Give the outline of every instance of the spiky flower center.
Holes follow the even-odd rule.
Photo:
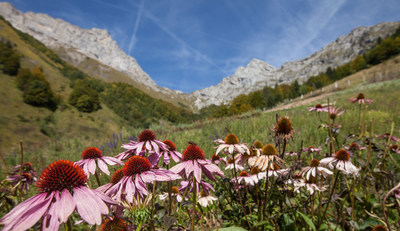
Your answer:
[[[258,141],[255,141],[253,144],[254,147],[258,149],[261,149],[263,146],[262,142]]]
[[[124,169],[123,167],[121,168],[114,172],[114,173],[111,177],[110,183],[112,183],[114,185],[118,183],[122,178],[124,175],[123,169]]]
[[[125,164],[123,170],[124,175],[126,176],[130,176],[142,173],[142,172],[149,171],[151,167],[151,166],[150,162],[144,157],[135,155],[137,156],[131,156]]]
[[[201,197],[205,197],[209,195],[203,190],[201,190],[200,195]]]
[[[390,148],[391,150],[395,150],[399,149],[399,146],[396,144],[392,144]]]
[[[278,165],[274,163],[272,163],[272,164],[269,168],[270,171],[276,171],[280,169]]]
[[[285,117],[280,118],[278,122],[276,127],[276,131],[278,134],[282,134],[287,135],[291,133],[293,129],[292,124],[289,118],[284,116]]]
[[[163,140],[165,141],[161,142],[167,145],[169,150],[172,151],[176,151],[176,146],[172,141],[168,140]]]
[[[351,150],[358,150],[359,149],[359,145],[356,143],[352,143],[349,148]]]
[[[37,186],[42,192],[61,191],[65,189],[72,191],[74,187],[84,186],[88,179],[82,168],[76,165],[71,161],[67,160],[58,160],[49,165],[42,173],[38,182],[37,181]]]
[[[108,218],[105,220],[101,227],[100,231],[127,231],[128,229],[127,223],[122,219],[118,217],[114,216],[113,215],[112,219]]]
[[[340,149],[336,152],[335,157],[336,159],[344,161],[348,161],[350,157],[349,153],[345,150],[344,149]]]
[[[260,173],[260,169],[257,167],[255,166],[251,168],[250,173],[253,175]]]
[[[196,145],[194,144],[190,144],[184,151],[182,155],[182,160],[185,161],[192,160],[203,159],[201,160],[205,159],[205,155],[202,149]]]
[[[386,227],[383,225],[375,225],[372,230],[373,231],[387,231]]]
[[[141,142],[152,140],[155,140],[156,138],[155,133],[150,130],[144,130],[139,134],[138,138],[140,143]]]
[[[233,158],[232,157],[228,159],[227,162],[229,164],[233,164]]]
[[[330,115],[330,118],[333,120],[335,120],[337,116],[337,114],[332,112]]]
[[[82,153],[82,159],[94,159],[102,157],[102,151],[95,147],[88,147],[90,148],[86,148]]]
[[[324,107],[320,104],[316,104],[315,107],[316,108],[322,108]]]
[[[240,172],[239,176],[242,177],[247,177],[250,175],[245,171],[241,171],[243,172]]]
[[[310,162],[309,166],[312,167],[318,167],[320,163],[319,160],[315,159],[312,159]]]
[[[262,149],[262,154],[265,155],[276,155],[277,153],[277,151],[275,147],[271,144],[269,144],[265,145]]]
[[[235,135],[232,133],[228,134],[225,138],[225,144],[239,144],[239,138]]]
[[[31,181],[32,179],[32,177],[30,173],[23,173],[21,174],[23,178],[24,178],[28,181]]]
[[[214,162],[220,160],[220,157],[216,154],[214,153],[211,158],[212,161]]]
[[[22,167],[22,171],[24,172],[28,172],[32,170],[33,170],[33,166],[32,163],[28,162],[24,162],[26,163],[23,163]]]
[[[365,97],[363,93],[359,93],[357,96],[357,100],[365,99]]]
[[[174,186],[171,188],[171,192],[177,194],[179,194],[179,189],[175,186]]]

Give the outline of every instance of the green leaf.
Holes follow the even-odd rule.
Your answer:
[[[315,231],[316,229],[312,220],[312,219],[309,218],[309,217],[302,213],[298,211],[296,212],[300,215],[301,215],[310,228]]]

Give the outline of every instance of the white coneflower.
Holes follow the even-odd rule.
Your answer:
[[[326,177],[333,174],[333,172],[328,169],[324,167],[319,166],[320,163],[319,160],[315,159],[311,160],[311,161],[309,166],[304,168],[300,171],[300,173],[306,180],[310,180],[311,177],[316,177],[320,175],[321,175],[324,177]]]
[[[257,167],[262,171],[264,171],[272,166],[273,163],[281,164],[284,163],[284,160],[277,156],[277,151],[275,147],[271,144],[266,144],[262,149],[262,155],[258,157],[255,161],[250,164],[249,162],[249,166],[251,167],[255,166]]]
[[[358,173],[360,169],[353,165],[349,159],[350,159],[350,155],[347,151],[343,149],[340,149],[336,152],[334,157],[329,157],[325,158],[320,161],[320,164],[324,165],[328,165],[329,168],[333,169],[337,169],[341,171],[346,174],[358,174]]]

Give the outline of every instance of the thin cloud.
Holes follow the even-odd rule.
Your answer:
[[[135,45],[137,40],[136,35],[144,10],[144,0],[142,0],[140,4],[138,9],[138,13],[136,19],[133,33],[131,37],[130,42],[128,46],[128,52],[130,55],[133,49],[134,49],[134,45]]]

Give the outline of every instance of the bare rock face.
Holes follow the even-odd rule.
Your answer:
[[[326,71],[328,67],[334,68],[347,63],[365,52],[378,43],[379,38],[383,38],[393,33],[400,26],[400,22],[388,22],[370,26],[358,27],[352,30],[349,34],[341,36],[335,41],[329,44],[322,49],[301,60],[288,62],[284,63],[278,70],[270,65],[260,60],[253,59],[246,67],[239,67],[233,76],[224,78],[219,84],[190,93],[196,97],[195,106],[201,108],[213,104],[218,105],[231,102],[236,96],[254,91],[259,90],[266,86],[272,87],[276,84],[290,83],[297,80],[301,83],[305,82],[309,77],[317,75]]]
[[[132,79],[139,82],[153,90],[159,91],[162,89],[143,71],[134,58],[129,56],[122,51],[106,30],[94,28],[89,30],[80,28],[70,24],[60,19],[56,19],[44,14],[38,14],[31,12],[23,13],[14,8],[12,5],[6,2],[0,2],[0,14],[16,28],[32,36],[50,48],[56,49],[61,47],[67,51],[70,58],[76,65],[85,58],[89,57],[128,75]]]
[[[190,108],[199,109],[213,104],[217,105],[230,103],[235,97],[241,94],[247,94],[253,91],[260,90],[266,86],[273,86],[284,83],[290,83],[297,79],[301,84],[310,77],[326,71],[328,67],[334,68],[350,61],[358,55],[362,54],[376,44],[379,38],[383,38],[391,34],[400,26],[400,22],[389,22],[371,26],[357,27],[348,34],[342,36],[319,51],[303,59],[296,61],[286,62],[278,69],[261,60],[253,59],[244,67],[239,67],[232,76],[224,78],[219,84],[188,94],[159,86],[143,71],[134,58],[129,56],[122,51],[106,30],[94,28],[89,30],[72,25],[60,19],[55,19],[45,14],[38,14],[30,12],[24,13],[17,10],[10,4],[6,2],[0,2],[0,14],[16,28],[29,34],[49,47],[56,49],[65,49],[67,57],[63,57],[75,65],[79,65],[87,56],[107,66],[123,73],[152,91],[167,97],[171,100],[180,99],[188,103]]]

